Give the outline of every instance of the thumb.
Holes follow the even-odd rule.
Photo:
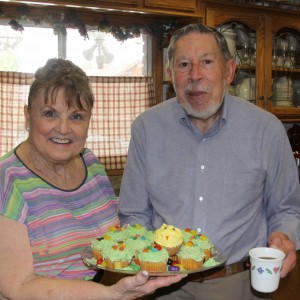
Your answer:
[[[276,237],[272,239],[271,239],[269,244],[271,245],[268,245],[272,248],[280,248],[282,245],[282,239],[281,239],[277,237]]]
[[[136,282],[137,286],[140,286],[144,284],[148,281],[150,275],[149,274],[147,271],[140,271],[142,272],[138,272],[136,276]]]

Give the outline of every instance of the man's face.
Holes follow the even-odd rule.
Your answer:
[[[214,35],[193,32],[177,40],[175,45],[173,61],[173,65],[168,69],[169,75],[172,80],[179,101],[182,106],[192,118],[207,120],[217,112],[222,104],[226,84],[231,82],[234,73],[235,67],[233,60],[226,62],[222,59],[222,54],[218,47]]]

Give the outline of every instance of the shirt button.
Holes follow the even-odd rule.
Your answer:
[[[201,233],[202,229],[200,228],[198,228],[196,229],[197,233]]]
[[[203,200],[203,197],[201,197],[203,196],[199,197],[199,199],[202,203]]]
[[[202,171],[206,168],[205,167],[204,165],[201,165],[201,169]]]

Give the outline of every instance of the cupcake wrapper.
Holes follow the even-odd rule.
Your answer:
[[[111,261],[111,260],[107,258],[105,259],[107,268],[114,269],[121,269],[127,267],[129,265],[129,261]]]
[[[180,245],[179,245],[175,247],[168,247],[160,245],[163,247],[168,251],[169,255],[169,256],[173,256],[177,254],[180,249],[182,245],[181,243]]]
[[[189,259],[178,257],[179,264],[180,264],[187,270],[200,269],[202,267],[203,263],[203,261],[197,261],[193,259]]]
[[[92,249],[92,253],[94,258],[98,260],[99,259],[103,259],[103,257],[101,251],[96,249]]]
[[[164,262],[152,262],[140,261],[140,264],[141,270],[146,270],[152,272],[165,272],[167,264]]]

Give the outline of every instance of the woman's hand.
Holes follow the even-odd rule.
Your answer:
[[[125,300],[134,299],[146,295],[154,293],[155,290],[159,288],[168,286],[174,283],[178,282],[187,275],[174,275],[159,277],[150,277],[148,271],[140,271],[134,276],[129,276],[122,279],[115,284],[116,285],[111,286],[112,290],[112,294],[115,295],[115,299],[127,299]]]
[[[272,232],[268,239],[268,246],[273,248],[277,248],[285,253],[285,257],[282,268],[281,273],[281,278],[286,277],[287,274],[295,267],[296,263],[296,257],[297,259],[295,244],[291,241],[287,235],[281,232]]]

